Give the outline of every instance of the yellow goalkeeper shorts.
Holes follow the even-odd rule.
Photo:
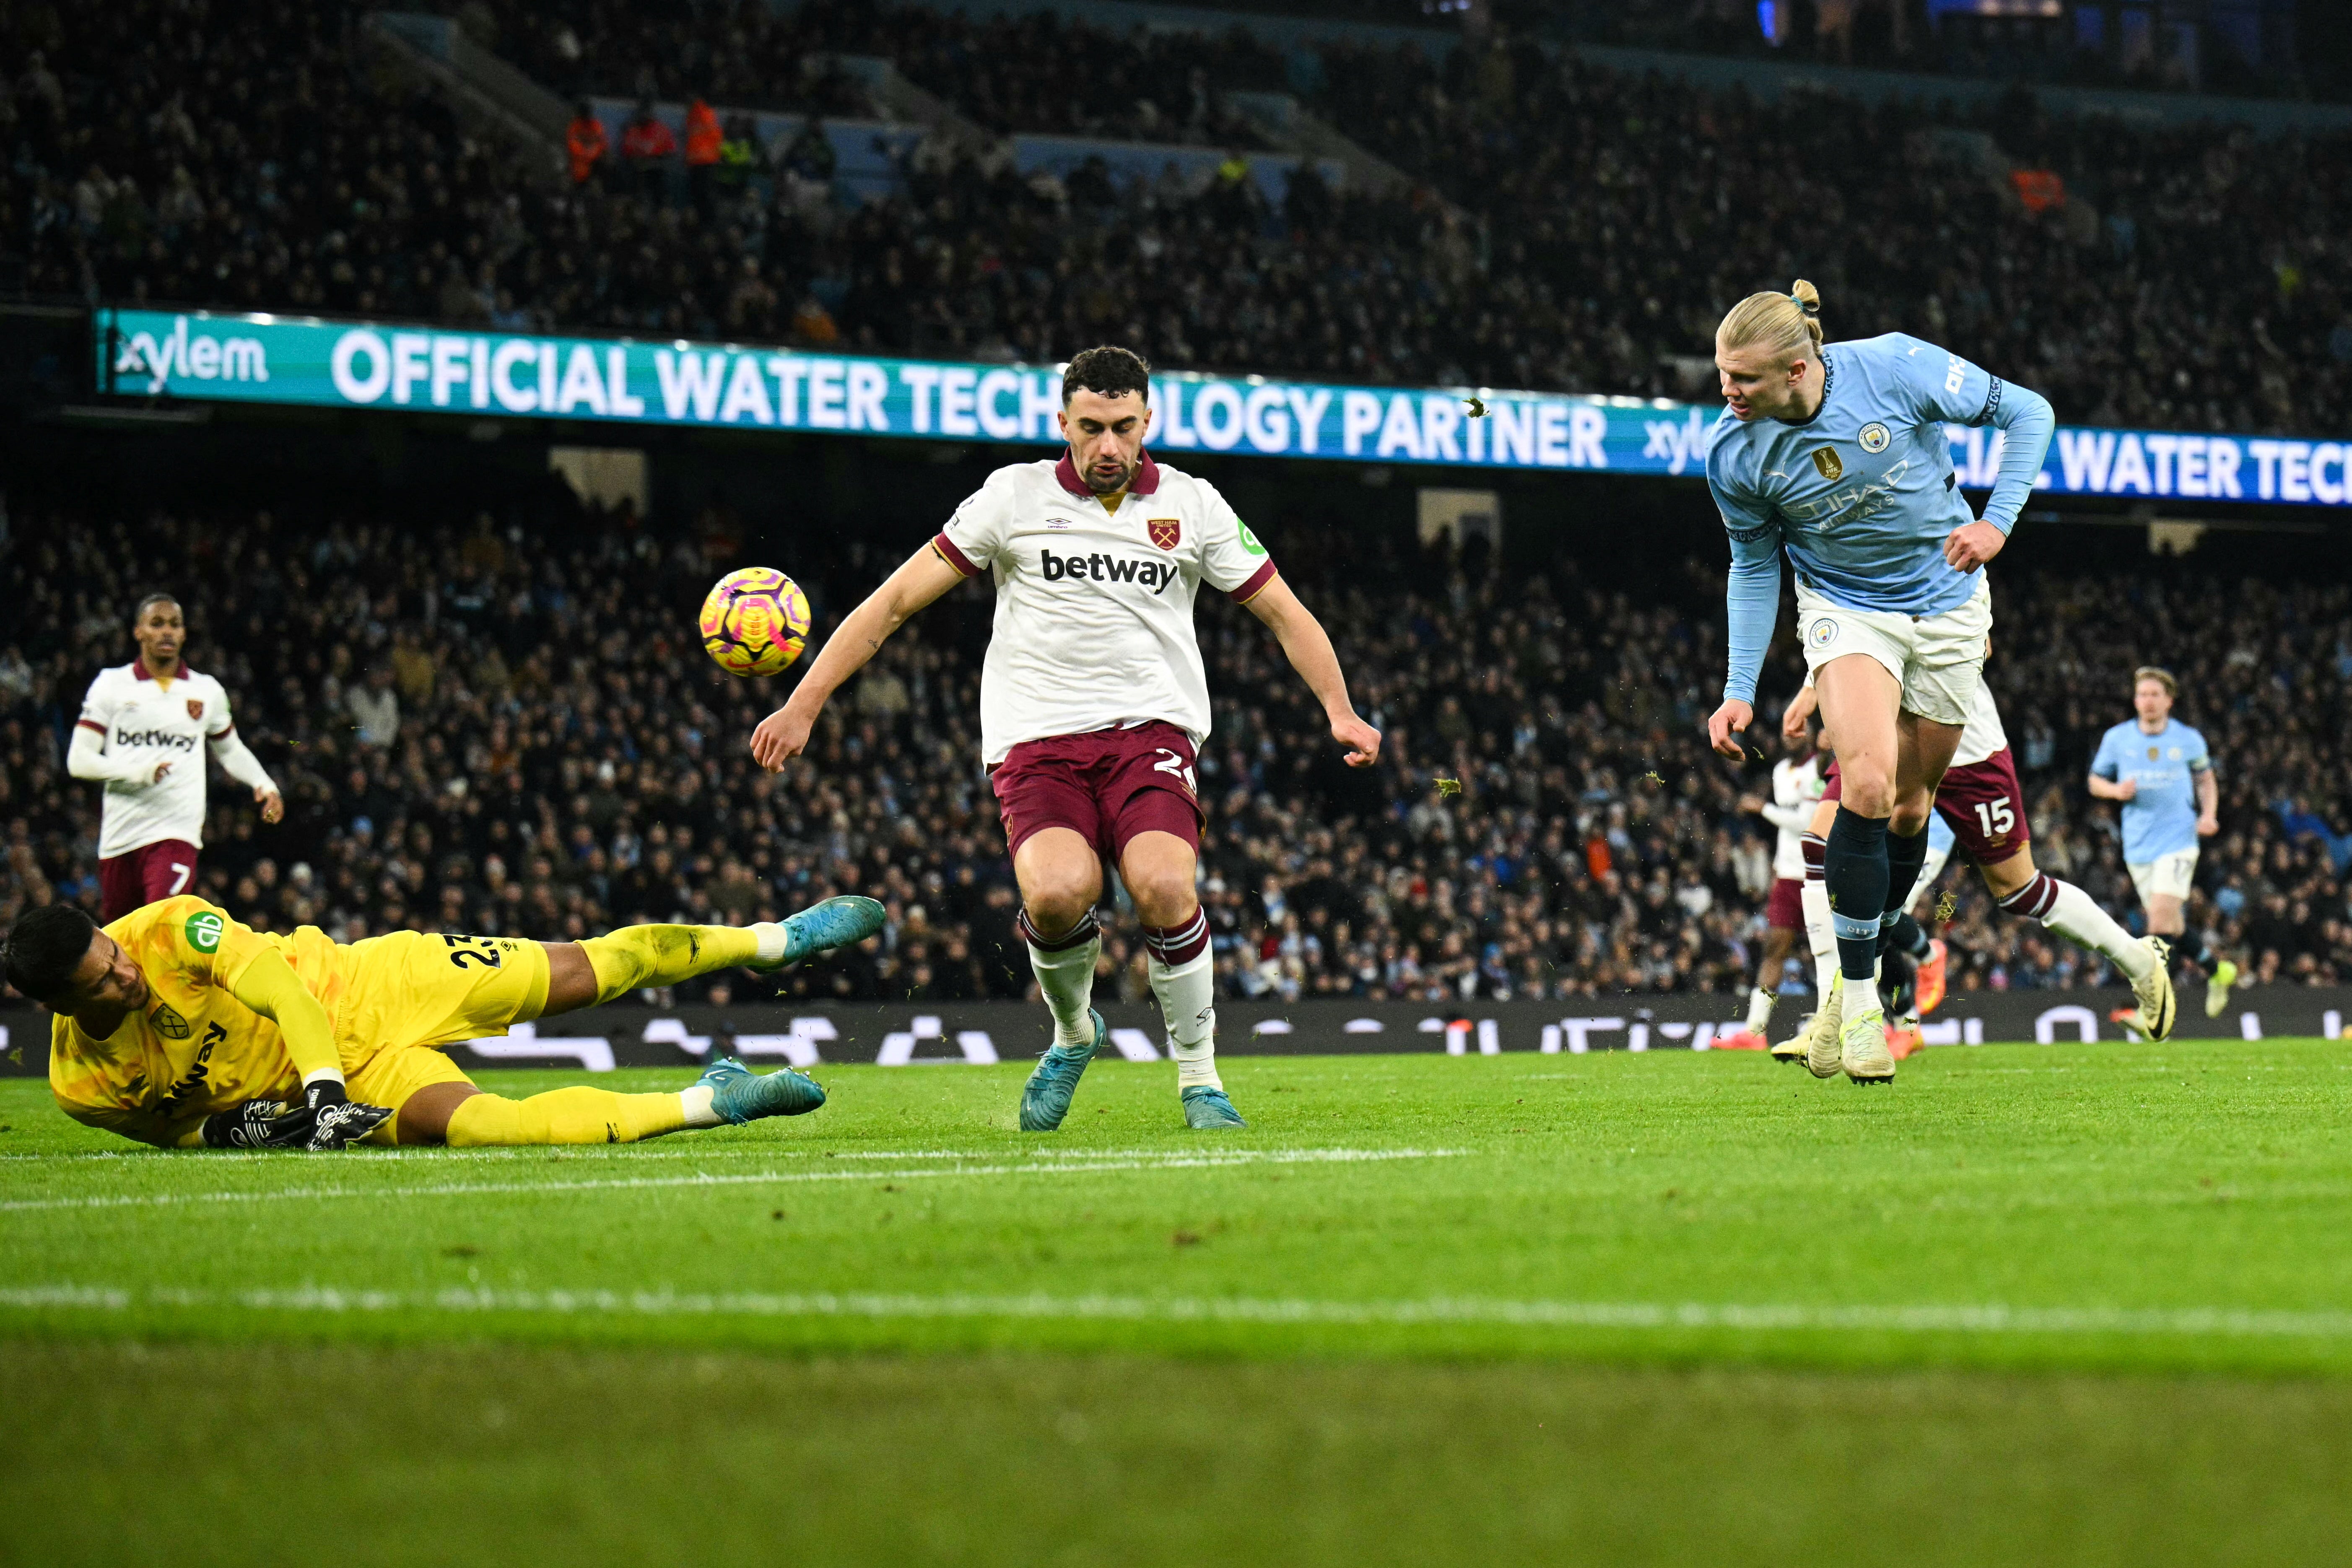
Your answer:
[[[545,1005],[551,972],[545,947],[530,940],[398,931],[352,943],[348,982],[336,1011],[335,1030],[350,1097],[356,1101],[397,1109],[417,1089],[434,1083],[471,1081],[437,1047],[504,1034],[513,1023],[536,1020]],[[392,1142],[397,1118],[380,1128],[369,1142]]]

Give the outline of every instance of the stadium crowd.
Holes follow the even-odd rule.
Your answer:
[[[1240,36],[1145,35],[821,1],[778,18],[761,5],[680,11],[599,0],[557,9],[489,8],[498,40],[565,85],[712,94],[814,109],[806,63],[831,48],[878,51],[992,128],[1238,140],[1220,106],[1234,86],[1283,85],[1423,184],[1390,197],[1329,188],[1311,174],[1269,203],[1237,154],[1204,184],[1165,172],[1120,186],[1099,163],[1058,180],[931,138],[907,157],[902,192],[853,212],[777,174],[785,147],[687,201],[664,182],[551,177],[516,150],[470,136],[442,103],[375,68],[354,6],[269,0],[146,0],[122,7],[20,8],[0,22],[23,67],[0,93],[3,285],[49,294],[784,340],[913,353],[1052,361],[1073,342],[1117,336],[1171,366],[1617,393],[1689,394],[1703,384],[1709,333],[1728,300],[1800,272],[1822,284],[1835,335],[1911,330],[2049,394],[2070,420],[2179,427],[2318,431],[2352,400],[2351,241],[2325,219],[2352,196],[2352,138],[2285,139],[2049,118],[2020,98],[1986,115],[1805,99],[1774,106],[1499,40],[1444,58],[1361,44],[1276,55]],[[1989,174],[1988,153],[2042,178],[2013,184]]]
[[[264,827],[240,792],[215,784],[200,889],[258,928],[313,923],[345,940],[401,927],[566,939],[637,919],[767,919],[835,891],[868,890],[890,907],[887,937],[783,980],[792,994],[952,1000],[1026,993],[1009,867],[976,743],[977,677],[992,605],[969,586],[917,620],[829,710],[808,756],[772,780],[750,766],[744,742],[782,688],[729,679],[686,636],[693,605],[726,562],[703,542],[553,503],[508,518],[161,514],[131,524],[71,513],[18,512],[2,589],[23,611],[0,658],[0,815],[8,824],[0,921],[49,899],[96,900],[97,791],[68,777],[61,759],[83,689],[99,667],[126,660],[128,606],[158,582],[181,595],[194,626],[189,662],[226,682],[239,727],[287,794],[285,823]],[[1711,759],[1699,729],[1720,682],[1720,568],[1693,561],[1673,580],[1614,581],[1600,563],[1508,570],[1365,539],[1339,573],[1297,552],[1299,590],[1330,625],[1361,705],[1388,738],[1376,771],[1348,771],[1263,628],[1212,594],[1201,615],[1218,725],[1198,764],[1209,820],[1203,885],[1225,994],[1412,1000],[1742,989],[1752,971],[1769,877],[1769,832],[1737,803],[1760,781]],[[2108,811],[2081,785],[2099,731],[2127,712],[2128,670],[2146,656],[2172,659],[2221,770],[2224,836],[2209,848],[2193,911],[2264,981],[2352,982],[2341,777],[2352,669],[2352,592],[2152,571],[2143,577],[2005,577],[2003,624],[2039,627],[2036,655],[1991,666],[2032,803],[2036,857],[2119,913],[2134,909]],[[2004,988],[2095,984],[2081,954],[1995,912],[1964,867],[1951,870],[1956,986]],[[898,548],[810,538],[792,549],[824,628],[888,569]],[[1146,994],[1133,922],[1112,919],[1104,968],[1128,995]],[[1785,698],[1799,667],[1783,646],[1765,685]]]

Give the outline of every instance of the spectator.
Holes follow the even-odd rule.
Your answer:
[[[697,210],[709,216],[715,195],[713,178],[719,164],[724,137],[715,111],[698,92],[690,99],[686,108],[684,157],[690,199]]]
[[[369,671],[363,683],[346,689],[345,703],[356,726],[357,738],[362,745],[389,750],[397,741],[401,724],[401,709],[398,694],[394,689],[394,671],[380,664]]]
[[[789,206],[805,213],[822,208],[831,198],[832,182],[836,165],[836,154],[818,116],[811,115],[787,147],[782,160]]]
[[[623,154],[632,170],[640,194],[651,204],[667,205],[669,176],[669,161],[677,153],[677,137],[658,117],[652,98],[642,98],[634,115],[623,128]]]
[[[608,150],[607,135],[590,101],[583,98],[576,103],[573,116],[565,132],[571,180],[576,187],[602,178],[604,163]]]
[[[754,181],[763,181],[769,171],[767,160],[751,116],[740,114],[730,116],[719,149],[718,165],[712,176],[722,201],[740,203],[751,193]]]

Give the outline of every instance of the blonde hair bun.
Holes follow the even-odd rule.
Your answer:
[[[1717,334],[1726,348],[1762,347],[1786,363],[1820,350],[1823,341],[1819,289],[1810,281],[1799,279],[1788,293],[1758,292],[1743,300],[1725,316]]]

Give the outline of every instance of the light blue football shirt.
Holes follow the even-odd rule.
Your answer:
[[[2117,724],[2105,733],[2091,768],[2092,774],[2111,781],[2134,780],[2137,790],[2133,799],[2122,804],[2123,854],[2127,864],[2144,864],[2198,845],[2195,775],[2211,767],[2206,742],[2197,730],[2168,718],[2164,729],[2152,735],[2143,731],[2136,719]]]
[[[1953,529],[1976,519],[1957,484],[1945,425],[1995,426],[2004,432],[1998,475],[1982,518],[2008,533],[2039,478],[2055,423],[2053,408],[2038,393],[2009,384],[1936,345],[1901,333],[1824,346],[1823,402],[1811,419],[1797,424],[1763,416],[1743,422],[1726,408],[1709,435],[1706,477],[1731,540],[1729,668],[1725,696],[1753,701],[1756,680],[1778,612],[1780,552],[1784,547],[1801,582],[1841,607],[1927,616],[1962,605],[1975,591],[1976,576],[1956,571],[1942,557],[1943,542]]]

